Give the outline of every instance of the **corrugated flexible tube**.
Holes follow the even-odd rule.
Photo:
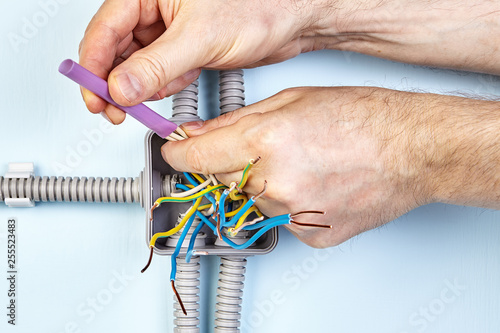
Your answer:
[[[177,259],[177,266],[176,287],[187,311],[187,315],[184,314],[178,301],[174,294],[174,333],[200,333],[199,322],[199,302],[200,298],[199,294],[200,260],[199,256],[193,256],[189,264],[185,262],[185,256],[179,256]],[[198,80],[196,80],[180,92],[174,95],[172,99],[172,116],[169,120],[179,125],[186,122],[197,121],[202,119],[198,116]],[[171,236],[173,240],[183,232],[182,228],[177,234]],[[196,228],[196,224],[193,224],[191,229]]]
[[[241,306],[243,292],[246,261],[245,257],[231,256],[221,257],[219,277],[217,292],[217,299],[215,318],[215,333],[240,332]],[[219,72],[219,90],[220,112],[221,115],[245,106],[245,102],[243,70],[228,70]]]

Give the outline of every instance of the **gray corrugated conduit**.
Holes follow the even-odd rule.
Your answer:
[[[240,332],[241,306],[243,292],[246,261],[245,257],[231,256],[221,257],[219,277],[217,292],[215,320],[215,333]],[[245,106],[245,102],[243,70],[233,70],[221,71],[219,74],[219,87],[220,115],[224,114]]]
[[[134,178],[84,177],[42,177],[38,176],[29,178],[8,178],[0,177],[0,202],[7,198],[28,198],[38,202],[54,202],[58,201],[71,202],[98,202],[127,203],[140,202],[142,206],[142,176]]]
[[[177,258],[177,264],[176,287],[186,309],[188,315],[184,315],[183,311],[174,294],[174,333],[199,333],[199,303],[200,297],[199,295],[200,259],[197,255],[192,257],[190,263],[186,263],[184,255]],[[197,121],[202,119],[198,116],[198,79],[183,90],[173,96],[172,103],[172,116],[169,120],[179,125],[186,122]],[[171,236],[172,241],[178,239],[183,230],[183,227],[179,232]],[[193,224],[189,233],[193,232],[199,222]],[[182,243],[183,247],[188,245]]]

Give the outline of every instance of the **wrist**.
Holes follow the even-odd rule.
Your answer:
[[[500,138],[500,119],[499,115],[500,103],[491,101],[474,100],[456,97],[449,97],[450,101],[444,100],[437,105],[441,121],[436,127],[435,154],[433,159],[434,167],[435,183],[433,187],[434,197],[436,201],[447,203],[500,209]]]
[[[459,97],[430,94],[406,93],[398,93],[389,100],[391,113],[386,120],[386,133],[388,165],[398,176],[403,192],[409,192],[417,201],[419,205],[432,202],[437,202],[489,208],[500,208],[500,147],[500,131],[499,102],[467,99]]]

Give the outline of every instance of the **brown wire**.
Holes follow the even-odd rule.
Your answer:
[[[223,240],[222,237],[222,235],[220,229],[220,223],[221,221],[220,216],[221,215],[217,214],[217,222],[216,227],[217,233],[219,240]]]
[[[330,229],[334,226],[331,225],[326,225],[320,224],[306,223],[298,222],[292,219],[290,219],[290,223],[295,224],[300,226],[309,227],[327,228]]]
[[[294,214],[289,215],[293,218],[300,215],[305,214],[319,214],[323,215],[327,214],[323,211],[311,210],[307,210],[305,211],[301,211]]]
[[[153,255],[154,249],[155,248],[151,247],[149,259],[146,265],[141,271],[141,273],[143,273],[147,270],[150,265],[151,264]]]
[[[264,195],[267,189],[267,180],[264,181],[264,186],[263,190],[254,197],[254,201],[258,201],[256,200],[258,199],[263,195]]]
[[[173,290],[180,305],[184,314],[187,316],[187,312],[182,301],[180,296],[175,287],[175,284],[174,280],[171,280],[171,285]]]
[[[151,207],[150,214],[150,221],[154,220],[153,219],[153,210],[157,208],[158,206],[158,204],[156,203]]]
[[[250,164],[254,165],[261,160],[261,157],[259,156],[258,155],[257,159],[254,159],[250,160]]]

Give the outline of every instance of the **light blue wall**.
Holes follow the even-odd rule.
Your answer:
[[[284,230],[280,230],[280,241],[276,250],[267,256],[249,258],[244,300],[243,332],[284,332],[427,333],[500,332],[499,276],[500,272],[500,212],[438,204],[433,204],[416,209],[388,225],[361,235],[335,248],[319,251],[305,246]],[[35,209],[9,209],[0,204],[0,332],[93,332],[172,332],[172,293],[168,283],[169,257],[156,257],[147,274],[140,274],[148,253],[144,240],[144,212],[138,205],[88,204],[39,204]],[[48,17],[37,0],[3,1],[0,5],[0,99],[2,103],[0,126],[0,174],[5,174],[8,162],[33,161],[38,175],[93,176],[137,176],[144,166],[143,139],[146,129],[132,119],[106,133],[100,130],[103,138],[92,143],[87,156],[75,160],[71,153],[87,140],[86,134],[105,125],[104,119],[87,112],[76,86],[57,72],[58,64],[65,58],[77,59],[78,44],[89,21],[100,5],[98,0],[65,0]],[[300,56],[286,63],[246,71],[247,102],[256,102],[288,87],[306,85],[372,85],[405,90],[491,95],[500,94],[498,77],[410,66],[345,52],[326,51]],[[8,217],[18,218],[19,278],[17,288],[19,292],[18,326],[7,325],[6,226]],[[217,264],[215,258],[203,258],[203,325],[210,326],[215,299]],[[40,26],[27,37],[22,37],[24,25],[37,19]],[[154,109],[169,115],[170,99],[152,104]],[[104,304],[95,312],[86,302],[98,297]],[[12,42],[13,35],[25,38],[17,47]],[[58,169],[68,160],[72,163],[67,170]],[[207,105],[207,97],[202,95],[202,102]],[[205,116],[214,113],[204,108]]]

